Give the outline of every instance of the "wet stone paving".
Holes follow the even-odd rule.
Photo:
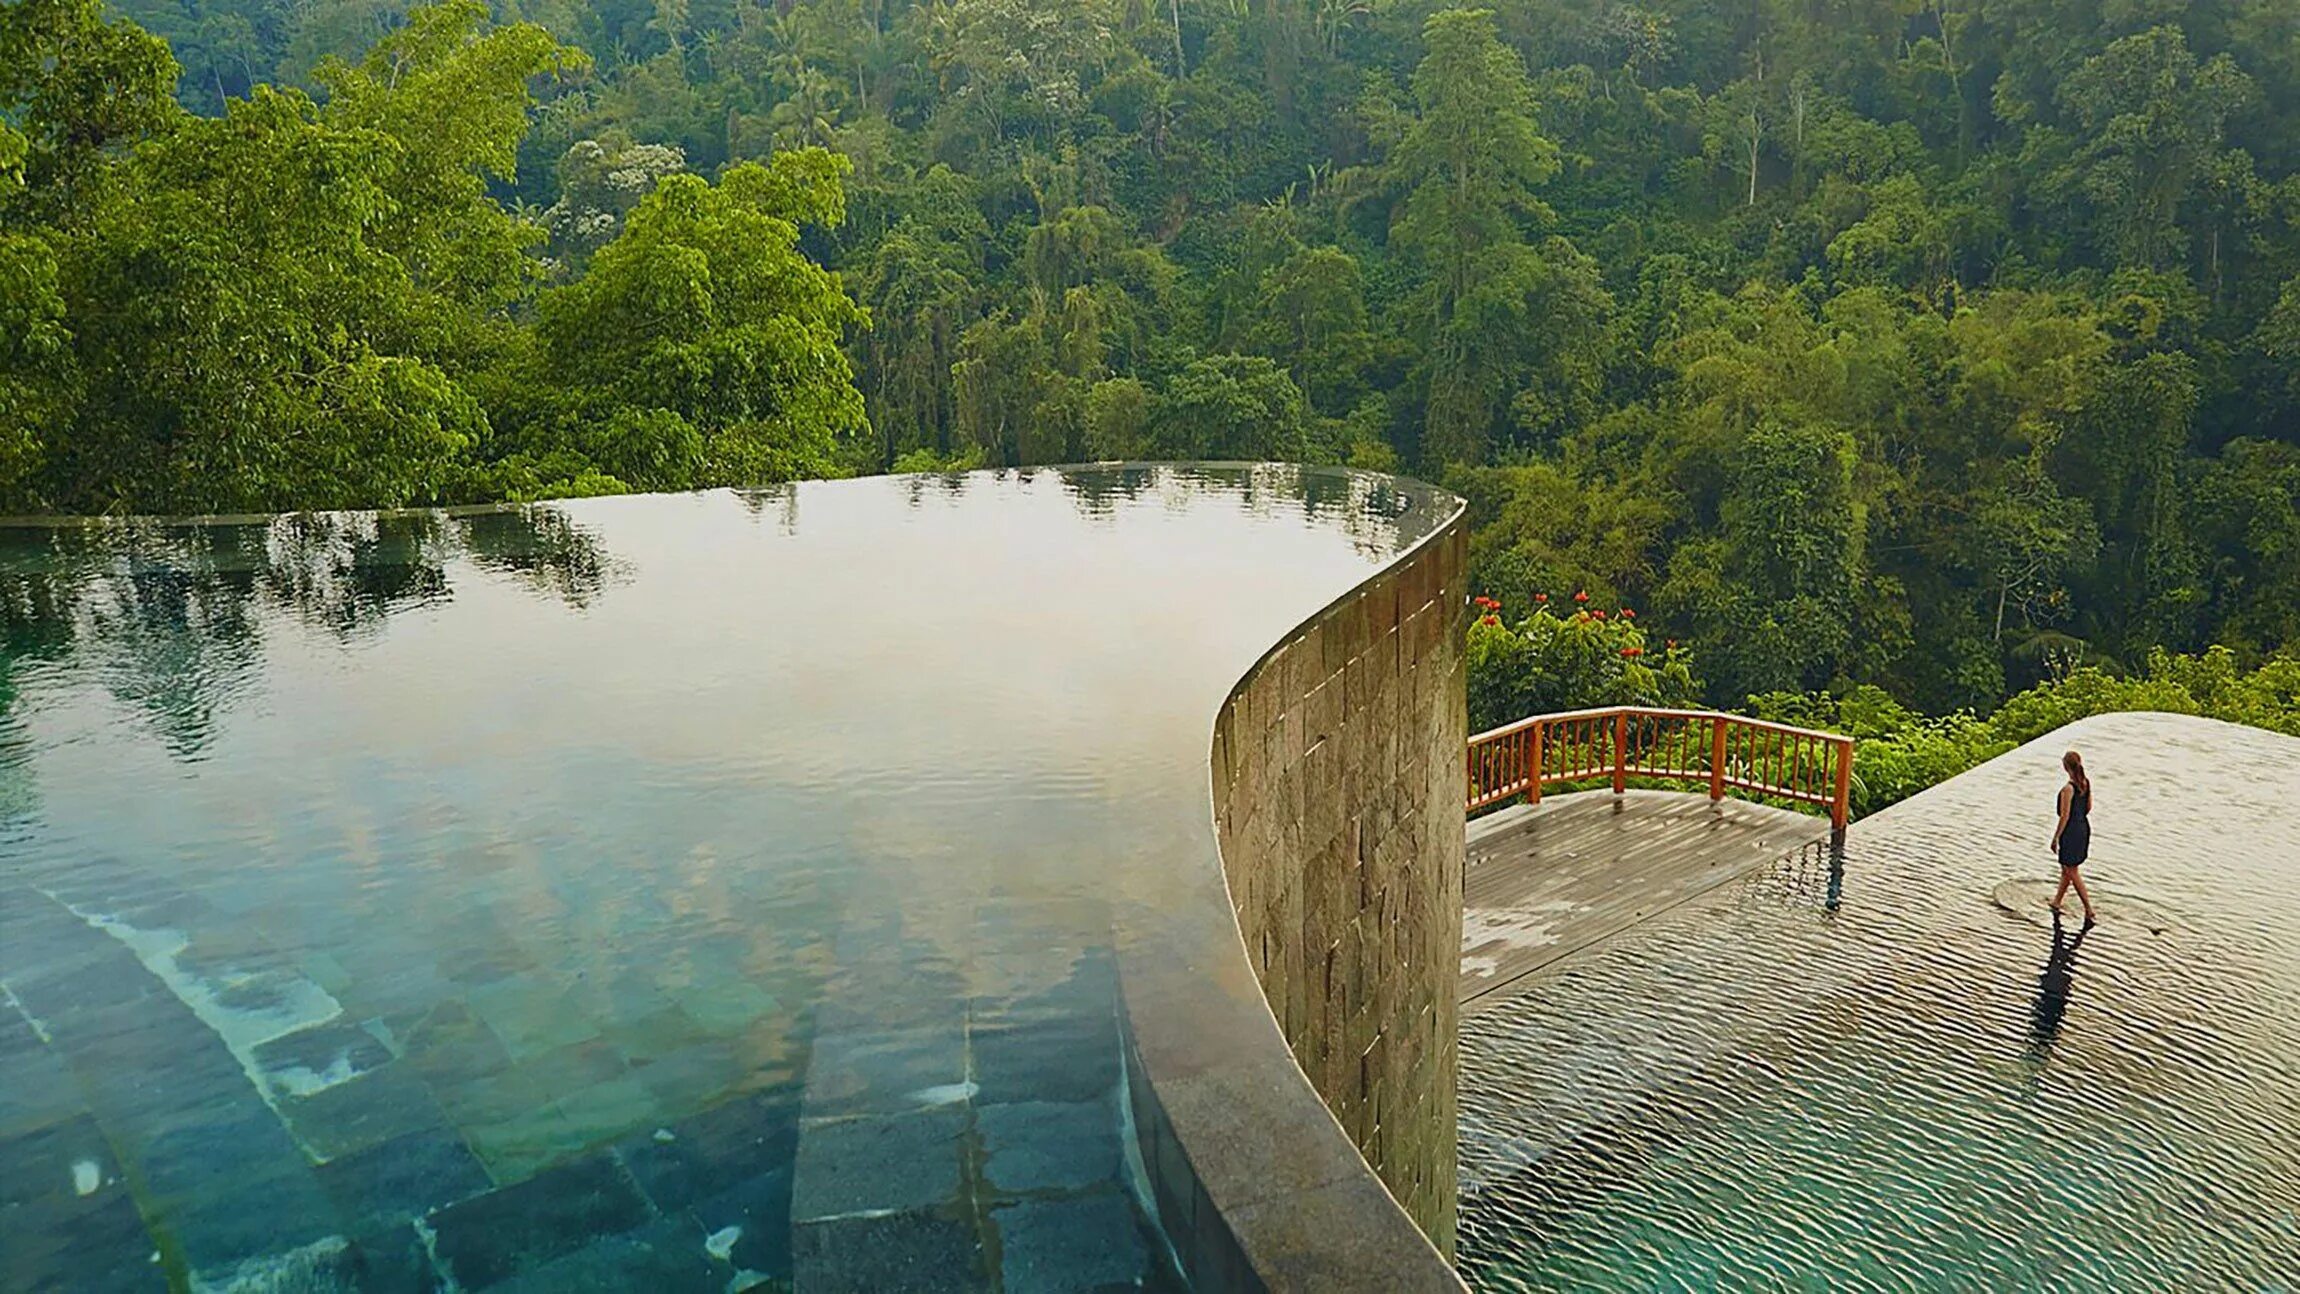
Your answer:
[[[2299,738],[2169,714],[2113,714],[2084,719],[1852,825],[1843,853],[1810,844],[1540,968],[1463,1029],[1461,1270],[1478,1290],[1764,1289],[2036,1291],[2289,1290],[2300,1267],[2300,1012]],[[2074,894],[2059,919],[2049,909],[2058,874],[2048,843],[2065,749],[2081,750],[2095,787],[2093,854],[2083,868],[2099,920],[2086,926]]]

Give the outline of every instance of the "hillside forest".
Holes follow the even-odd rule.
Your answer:
[[[2278,0],[1496,0],[1475,9],[1390,0],[446,0],[7,0],[0,4],[0,511],[216,513],[433,504],[1111,458],[1300,459],[1414,473],[1470,498],[1487,682],[1523,704],[1666,698],[1976,713],[2067,676],[2143,679],[2207,660],[2232,679],[2300,648],[2300,5]],[[1578,633],[1620,664],[1579,692],[1537,660],[1578,606],[1634,611]]]

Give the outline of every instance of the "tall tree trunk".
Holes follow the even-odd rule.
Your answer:
[[[1954,52],[1953,37],[1946,26],[1948,0],[1935,0],[1933,11],[1941,39],[1944,69],[1949,79],[1956,106],[1956,119],[1958,142],[1958,159],[1960,164],[1965,160],[1971,143],[1968,114],[1961,74]]]
[[[1793,86],[1790,98],[1793,128],[1790,193],[1792,201],[1802,201],[1807,194],[1805,170],[1804,129],[1808,106],[1808,89],[1801,81]]]
[[[1759,152],[1762,134],[1761,120],[1756,110],[1752,108],[1749,120],[1749,161],[1747,205],[1753,207],[1757,197],[1759,172]]]

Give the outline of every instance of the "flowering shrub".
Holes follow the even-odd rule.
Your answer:
[[[1500,603],[1486,596],[1472,599],[1477,615],[1468,632],[1468,683],[1470,728],[1475,733],[1531,714],[1623,704],[1674,707],[1695,705],[1700,692],[1690,650],[1671,640],[1665,648],[1649,643],[1628,608],[1612,614],[1590,606],[1586,592],[1573,595],[1577,610],[1561,616],[1551,611],[1546,594],[1535,594],[1533,613],[1510,626],[1500,619]]]

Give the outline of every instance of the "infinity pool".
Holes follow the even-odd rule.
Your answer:
[[[1171,868],[1215,866],[1206,788],[1209,725],[1228,688],[1266,646],[1442,519],[1378,478],[1274,469],[1100,469],[804,485],[771,493],[611,498],[505,512],[0,529],[0,1289],[498,1289],[1065,1289],[1155,1285],[1161,1247],[1126,1170],[1110,931],[1128,904],[1155,908]]]
[[[1571,958],[1531,992],[1464,1025],[1460,1262],[1473,1287],[1492,1290],[2288,1291],[2300,1287],[2300,739],[2167,715],[2120,715],[2088,720],[1854,826],[1841,871],[1819,846]],[[2050,814],[2065,746],[2082,748],[2098,789],[2094,859],[2086,869],[2105,916],[2090,932],[2051,923]]]

